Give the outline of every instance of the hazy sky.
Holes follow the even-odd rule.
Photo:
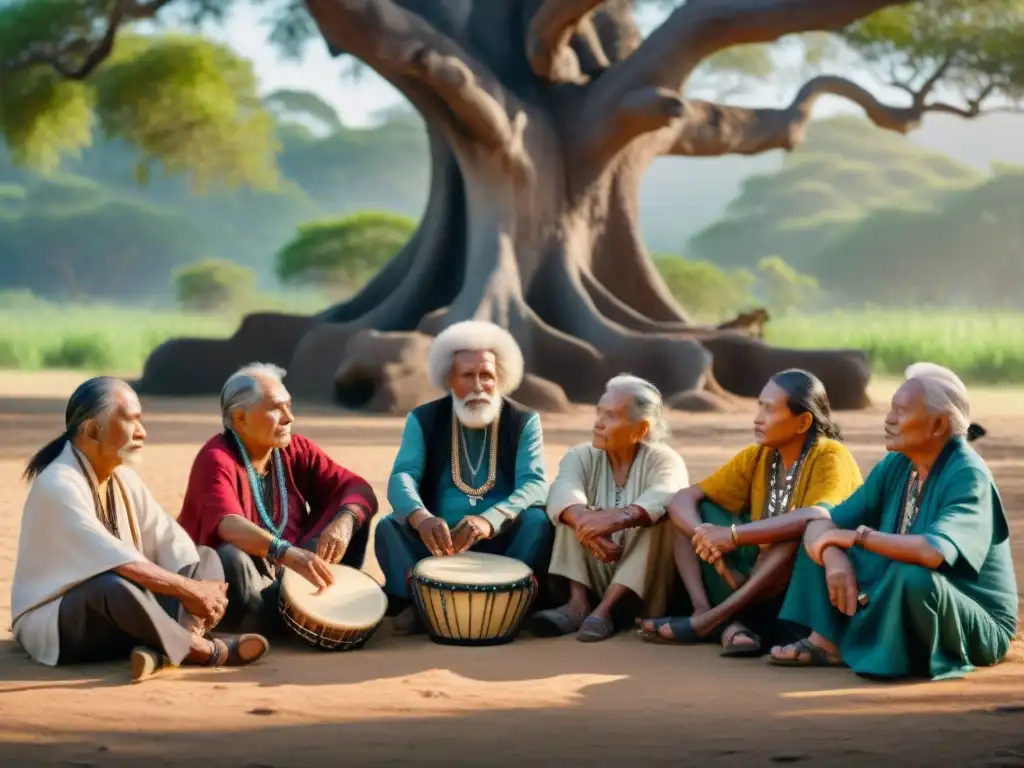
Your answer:
[[[240,54],[252,60],[266,92],[284,87],[312,90],[336,107],[345,123],[354,126],[370,123],[376,111],[403,103],[403,97],[389,84],[369,69],[359,83],[342,76],[343,63],[328,56],[324,42],[319,38],[308,43],[303,62],[283,61],[266,41],[267,29],[261,25],[262,10],[243,3],[237,5],[227,25],[209,28],[209,36],[224,41]],[[754,105],[779,105],[780,95],[772,90],[751,93],[744,101]],[[653,27],[664,14],[656,10],[638,13],[638,23],[644,32]],[[850,109],[850,105],[827,97],[814,112],[818,114]],[[886,95],[869,79],[863,84],[870,85],[879,96]]]

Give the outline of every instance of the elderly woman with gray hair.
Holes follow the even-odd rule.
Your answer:
[[[218,550],[228,585],[228,607],[222,626],[273,630],[277,621],[277,590],[282,567],[295,571],[319,589],[334,581],[328,563],[341,563],[358,569],[363,565],[371,521],[379,506],[371,486],[361,477],[336,463],[314,441],[291,432],[294,422],[291,398],[283,383],[284,371],[275,365],[255,363],[243,367],[227,379],[221,391],[221,415],[224,429],[201,447],[192,468],[179,522],[197,544]]]
[[[551,636],[575,632],[578,640],[586,642],[605,640],[615,633],[613,610],[628,595],[643,599],[650,547],[650,526],[664,515],[666,505],[678,488],[688,485],[686,466],[678,454],[662,442],[667,432],[661,394],[653,384],[634,376],[622,375],[610,380],[597,408],[592,441],[572,447],[563,458],[548,497],[547,511],[556,531],[549,573],[567,580],[571,596],[564,606],[535,613],[531,627],[536,634]],[[597,607],[592,607],[591,594],[597,598]]]
[[[970,422],[968,393],[962,381],[949,370],[929,363],[909,367],[904,384],[895,392],[885,424],[886,457],[875,466],[862,486],[831,512],[830,519],[813,522],[807,528],[780,617],[807,628],[811,634],[794,644],[772,648],[772,662],[784,666],[843,665],[862,675],[887,678],[922,676],[933,679],[960,677],[976,667],[996,664],[1006,656],[1017,627],[1018,598],[1006,517],[991,471],[967,442],[984,432]]]

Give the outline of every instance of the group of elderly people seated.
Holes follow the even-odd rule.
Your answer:
[[[509,398],[523,379],[523,356],[508,332],[485,322],[456,323],[435,338],[428,363],[432,383],[448,394],[415,409],[407,418],[387,490],[391,512],[377,520],[375,545],[396,633],[424,630],[405,583],[408,572],[423,558],[477,550],[523,561],[550,589],[527,626],[539,636],[568,635],[586,642],[603,641],[641,616],[637,634],[645,641],[678,644],[720,642],[726,656],[767,655],[782,666],[843,665],[862,675],[948,677],[1002,660],[1016,631],[1018,602],[1007,523],[992,474],[968,443],[980,430],[970,423],[967,390],[952,371],[925,363],[909,369],[884,421],[887,454],[864,479],[834,423],[823,384],[807,371],[789,370],[774,375],[758,397],[753,443],[700,482],[691,485],[683,459],[664,440],[667,432],[661,393],[647,381],[625,374],[609,380],[596,410],[592,439],[567,450],[549,487],[539,415]],[[264,656],[280,620],[275,609],[284,568],[321,588],[333,582],[330,562],[362,567],[378,502],[370,485],[293,429],[292,403],[279,367],[253,363],[228,378],[221,395],[223,429],[199,450],[177,520],[164,512],[132,469],[146,438],[139,399],[126,382],[104,376],[85,382],[68,400],[64,433],[32,456],[12,596],[15,640],[37,661],[49,665],[130,657],[137,680],[161,664],[247,665]]]

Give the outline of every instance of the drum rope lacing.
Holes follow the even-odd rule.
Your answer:
[[[281,518],[279,526],[275,525],[272,517],[267,511],[263,493],[262,485],[241,439],[235,431],[230,430],[242,457],[257,510],[265,529],[280,538],[288,523],[288,494],[280,452],[276,447],[272,451],[272,459],[276,472],[280,500]],[[271,495],[271,505],[273,500]]]
[[[441,608],[441,618],[434,609],[433,602],[426,600],[418,589],[412,590],[414,601],[422,615],[429,615],[439,630],[442,616],[448,636],[441,634],[428,622],[428,629],[432,635],[448,639],[461,638],[462,630],[456,611],[450,615],[448,594],[453,596],[459,592],[484,593],[485,603],[482,610],[488,618],[480,624],[480,631],[491,625],[499,592],[512,592],[516,594],[514,609],[512,597],[507,601],[499,628],[499,633],[495,638],[471,637],[462,639],[477,642],[505,642],[504,636],[518,626],[539,588],[536,576],[530,575],[506,584],[485,584],[481,585],[455,584],[434,579],[420,575],[413,575],[410,579],[419,585],[437,589]],[[468,621],[472,627],[473,606],[471,602],[468,608]]]
[[[496,482],[498,442],[498,437],[500,418],[500,412],[492,424],[487,427],[489,434],[485,434],[485,441],[489,436],[489,453],[487,478],[481,486],[474,488],[470,486],[463,480],[461,466],[460,439],[460,424],[453,410],[452,418],[451,439],[451,469],[453,482],[457,489],[466,495],[469,499],[471,506],[475,506],[478,500],[482,499],[494,486]]]

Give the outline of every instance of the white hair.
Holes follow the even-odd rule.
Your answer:
[[[454,357],[458,352],[473,351],[488,351],[494,353],[497,369],[498,389],[501,394],[507,395],[516,391],[522,383],[525,367],[522,351],[510,333],[493,323],[480,321],[463,321],[450,326],[437,335],[431,345],[428,355],[428,376],[432,386],[445,391],[449,390]]]
[[[921,362],[909,366],[905,372],[905,380],[918,382],[922,387],[924,394],[925,406],[929,413],[942,414],[948,416],[951,434],[961,436],[966,435],[970,426],[970,408],[968,391],[961,379],[950,369],[933,363]]]
[[[606,382],[605,392],[623,392],[631,396],[630,419],[634,422],[647,422],[650,428],[644,442],[662,442],[669,434],[662,395],[658,388],[647,380],[628,374],[620,374]]]
[[[225,429],[232,429],[232,415],[237,410],[250,408],[262,401],[265,394],[261,380],[267,377],[281,384],[286,373],[284,369],[276,365],[267,363],[250,363],[240,368],[227,379],[221,390],[220,402],[223,425]]]

